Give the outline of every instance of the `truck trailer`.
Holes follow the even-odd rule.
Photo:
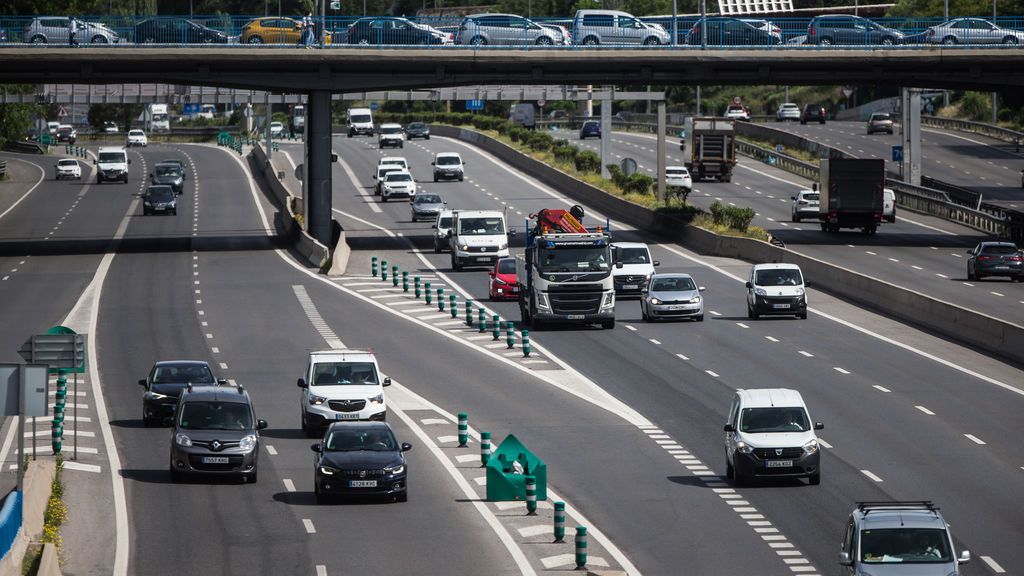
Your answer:
[[[684,122],[685,142],[682,146],[684,153],[685,165],[694,180],[716,179],[722,182],[729,182],[736,162],[734,122],[732,119],[708,117],[687,117]]]
[[[819,211],[822,231],[837,232],[843,228],[859,228],[866,234],[875,234],[882,220],[884,208],[885,168],[884,159],[825,158],[820,160]]]

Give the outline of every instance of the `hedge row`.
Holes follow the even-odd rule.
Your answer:
[[[728,227],[745,233],[755,215],[755,211],[751,208],[747,207],[743,208],[723,205],[720,201],[715,201],[710,207],[711,216],[714,223],[720,225],[724,225]]]
[[[607,167],[614,183],[620,187],[624,193],[631,193],[646,194],[650,193],[654,179],[640,172],[636,172],[628,176],[624,173],[618,165],[614,164],[608,164]]]

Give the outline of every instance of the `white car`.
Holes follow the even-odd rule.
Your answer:
[[[385,174],[381,186],[381,193],[382,201],[386,202],[391,198],[399,196],[408,198],[412,198],[416,193],[416,184],[410,172],[406,170],[397,170]]]
[[[284,131],[284,127],[283,123],[274,121],[270,125],[270,131],[272,137],[279,137]]]
[[[303,432],[309,437],[318,437],[333,421],[354,420],[375,420],[382,421],[386,419],[387,407],[383,387],[391,384],[390,378],[381,378],[375,356],[371,351],[356,349],[336,349],[310,352],[305,370],[297,383],[302,392],[300,397],[301,425]]]
[[[456,179],[460,182],[464,180],[464,176],[465,164],[458,153],[452,152],[444,152],[436,154],[431,164],[433,168],[433,181],[437,183],[439,179]]]
[[[108,133],[118,133],[119,131],[118,125],[112,121],[107,121],[104,124],[103,132]]]
[[[749,121],[750,119],[750,115],[748,109],[744,106],[740,104],[730,104],[726,110],[724,116],[731,119]]]
[[[811,485],[820,484],[820,447],[815,431],[824,428],[820,422],[814,423],[799,392],[791,389],[774,388],[770,389],[740,389],[735,392],[724,429],[725,435],[726,475],[739,486],[756,477],[785,478],[806,477]]]
[[[791,197],[792,203],[791,218],[793,222],[801,222],[802,219],[807,218],[820,219],[820,195],[815,185],[815,189],[806,189],[799,191],[796,195]]]
[[[659,266],[660,262],[653,260],[648,246],[644,243],[628,242],[616,242],[611,245],[615,269],[613,273],[613,278],[616,295],[640,295],[642,290],[646,287],[651,277],[655,272],[655,267]]]
[[[406,171],[406,168],[398,164],[379,164],[373,176],[374,180],[376,180],[375,186],[374,195],[381,195],[385,176],[390,172],[399,171]]]
[[[400,124],[394,123],[383,123],[378,130],[378,146],[381,150],[385,147],[393,147],[404,148],[404,129]]]
[[[893,223],[896,221],[896,216],[895,193],[893,189],[889,188],[883,188],[883,198],[884,198],[882,219],[886,222]]]
[[[669,188],[684,188],[688,190],[692,189],[692,178],[686,167],[682,166],[668,166],[666,169],[666,186]]]
[[[398,165],[407,170],[410,169],[406,158],[402,157],[393,157],[387,156],[379,159],[378,163],[378,167],[385,164],[394,165]]]
[[[778,107],[776,114],[776,120],[780,122],[791,120],[798,121],[800,120],[801,112],[800,107],[794,103],[783,103]]]
[[[74,159],[60,159],[55,166],[56,172],[55,176],[56,180],[71,179],[82,179],[81,167],[78,161]]]
[[[137,129],[133,129],[128,132],[126,147],[137,146],[147,147],[148,143],[147,137],[143,130]]]
[[[434,234],[433,244],[435,253],[440,253],[446,248],[448,248],[448,234],[451,229],[453,217],[453,211],[448,209],[442,209],[438,214],[436,221],[432,226]]]

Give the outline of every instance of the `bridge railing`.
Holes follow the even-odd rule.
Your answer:
[[[987,123],[956,119],[921,115],[921,124],[941,129],[973,133],[982,135],[1013,144],[1019,149],[1024,143],[1024,132],[1008,129]]]

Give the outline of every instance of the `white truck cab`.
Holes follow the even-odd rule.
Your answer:
[[[353,420],[373,420],[382,421],[386,419],[387,407],[383,387],[391,384],[390,378],[381,378],[374,352],[364,349],[333,349],[309,352],[305,370],[296,383],[302,391],[300,399],[301,425],[304,432],[311,437],[317,437],[332,421]]]
[[[454,212],[451,227],[448,233],[452,269],[458,271],[467,266],[491,267],[497,259],[509,256],[509,236],[515,235],[515,230],[507,231],[503,212],[496,210],[462,210]]]
[[[128,183],[128,165],[132,162],[128,159],[126,150],[122,147],[102,147],[98,149],[97,158],[93,161],[97,168],[97,184],[107,181],[119,181],[123,183]]]

